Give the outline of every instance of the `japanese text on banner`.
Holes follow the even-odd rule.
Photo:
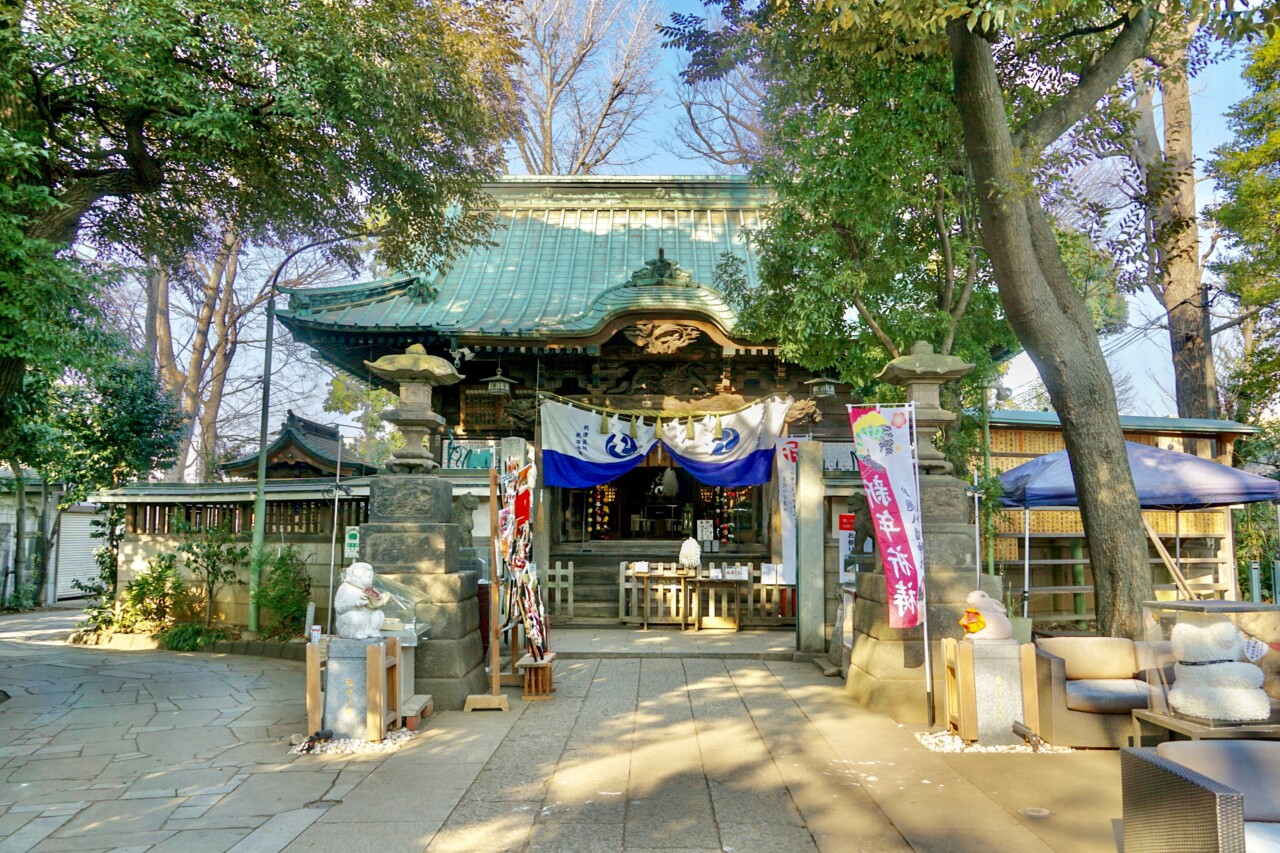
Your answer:
[[[854,452],[865,489],[876,541],[884,568],[889,604],[890,628],[910,628],[919,623],[918,601],[923,581],[923,544],[921,511],[912,443],[912,410],[908,407],[857,408],[850,406],[849,413],[855,447]]]

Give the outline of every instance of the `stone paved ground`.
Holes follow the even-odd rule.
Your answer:
[[[0,705],[0,851],[264,851],[560,851],[840,851],[1115,850],[1112,838],[1119,807],[1114,752],[1071,756],[937,756],[922,750],[907,729],[860,709],[811,665],[772,661],[653,657],[560,661],[554,700],[532,704],[514,700],[512,713],[439,713],[404,749],[389,756],[287,756],[287,736],[302,729],[302,665],[257,658],[68,648],[60,644],[72,620],[61,614],[0,618],[0,687],[14,697]],[[1029,805],[1055,808],[1055,816],[1037,821],[1016,814]]]

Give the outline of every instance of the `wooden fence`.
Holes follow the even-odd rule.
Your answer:
[[[548,617],[559,620],[572,619],[574,615],[573,580],[574,562],[569,560],[566,565],[559,561],[555,561],[554,565],[545,575],[542,581],[544,593],[544,606]]]
[[[743,626],[789,626],[795,624],[795,586],[762,583],[760,565],[753,562],[720,563],[721,567],[744,565],[748,568],[748,579],[743,594],[743,610],[740,621]],[[648,586],[648,623],[653,624],[680,624],[692,615],[681,612],[686,603],[681,600],[681,584],[678,578],[651,577]],[[642,601],[645,591],[644,574],[637,575],[629,571],[629,562],[621,562],[619,566],[618,619],[625,624],[642,624],[644,620],[646,602]],[[706,589],[706,600],[701,610],[705,625],[713,627],[722,624],[729,624],[728,614],[732,612],[734,592],[731,588]],[[678,564],[650,562],[650,575],[676,571]],[[697,576],[706,579],[718,563],[710,562]],[[691,609],[698,609],[689,602]]]

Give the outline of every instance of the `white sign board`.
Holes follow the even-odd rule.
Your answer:
[[[696,539],[705,542],[713,539],[713,521],[710,519],[699,519],[696,523]]]
[[[749,571],[747,566],[741,565],[735,565],[733,566],[725,566],[723,572],[725,580],[744,581],[748,580]]]
[[[358,526],[348,526],[345,528],[344,549],[344,557],[352,559],[358,557],[360,540],[360,530]]]

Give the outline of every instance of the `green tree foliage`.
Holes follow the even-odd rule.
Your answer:
[[[97,489],[115,487],[173,463],[183,423],[174,400],[164,392],[150,360],[132,350],[119,337],[92,333],[78,359],[86,366],[56,376],[28,369],[22,393],[16,402],[23,416],[12,434],[3,456],[35,469],[45,481],[65,484],[64,505],[78,502]]]
[[[16,0],[0,6],[0,285],[0,401],[17,391],[25,361],[57,359],[67,318],[84,309],[89,287],[57,252],[78,237],[102,248],[119,245],[174,258],[210,239],[209,223],[218,220],[268,240],[317,239],[367,230],[371,216],[387,224],[379,247],[397,266],[425,268],[448,259],[459,242],[483,239],[488,221],[476,199],[482,181],[503,167],[501,144],[514,125],[509,68],[518,55],[504,5],[475,2],[279,0],[140,0],[123,4],[91,0]]]
[[[1141,631],[1141,602],[1151,597],[1151,579],[1134,487],[1122,473],[1128,465],[1112,382],[1090,312],[1062,255],[1038,180],[1065,136],[1107,116],[1100,106],[1134,62],[1147,54],[1155,17],[1174,12],[1168,3],[1135,3],[1118,10],[1103,0],[1048,0],[1034,4],[1010,0],[948,5],[926,0],[886,0],[874,4],[840,0],[746,6],[713,0],[721,9],[727,26],[709,34],[696,17],[677,17],[671,29],[675,42],[693,51],[694,64],[717,76],[742,56],[740,31],[780,26],[772,11],[801,8],[819,28],[811,43],[834,52],[849,66],[873,70],[907,58],[950,61],[955,102],[950,106],[962,134],[965,169],[974,186],[982,244],[1009,323],[1039,369],[1060,418],[1079,494],[1095,577],[1100,627],[1102,633],[1135,636]],[[1215,3],[1193,0],[1189,13],[1220,35],[1235,36],[1277,19],[1276,5],[1260,5],[1256,11],[1231,0]],[[900,115],[900,121],[925,125],[924,106],[942,107],[935,98]],[[911,158],[894,156],[881,162],[882,169],[910,176]]]
[[[385,462],[395,448],[402,446],[403,436],[399,431],[391,430],[382,416],[383,412],[396,406],[398,402],[398,396],[384,389],[374,388],[361,382],[348,374],[338,373],[330,382],[329,389],[323,405],[325,411],[346,415],[356,414],[364,435],[356,439],[354,447],[348,448],[352,456],[369,464],[380,466]]]
[[[1232,417],[1251,422],[1274,405],[1280,394],[1274,378],[1280,370],[1280,313],[1275,309],[1280,298],[1280,186],[1280,39],[1272,35],[1252,48],[1243,75],[1251,94],[1226,113],[1235,138],[1214,152],[1210,169],[1224,200],[1210,212],[1226,245],[1225,258],[1214,266],[1237,308],[1243,338],[1241,352],[1232,367],[1230,403]]]

